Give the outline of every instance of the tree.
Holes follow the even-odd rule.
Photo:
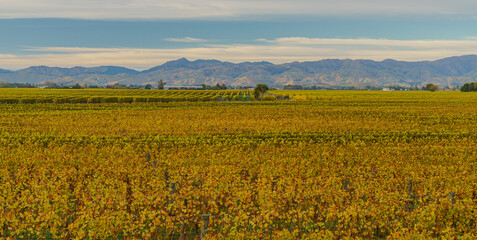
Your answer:
[[[261,101],[263,101],[263,97],[265,93],[269,90],[269,87],[265,84],[257,84],[254,90],[254,94],[256,99],[260,96],[261,97]]]
[[[463,92],[470,92],[477,91],[477,82],[473,82],[471,83],[466,83],[459,89]]]
[[[437,85],[430,83],[426,85],[426,89],[429,91],[433,92],[437,91],[439,87]]]
[[[146,84],[148,85],[145,85],[144,89],[148,89],[148,90],[152,89],[152,85],[150,84]]]
[[[164,90],[164,89],[166,82],[161,79],[158,83],[158,89],[160,90]]]
[[[285,85],[283,89],[286,90],[303,90],[303,86],[299,85]]]
[[[80,83],[76,83],[75,85],[70,88],[75,89],[81,89],[82,87],[78,84]]]

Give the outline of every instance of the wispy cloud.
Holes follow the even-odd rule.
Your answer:
[[[172,42],[187,43],[194,43],[207,42],[207,40],[203,39],[189,37],[186,37],[182,38],[165,38],[164,40]]]
[[[477,40],[409,40],[369,39],[326,39],[292,37],[288,38],[280,38],[268,40],[262,39],[265,44],[244,44],[214,45],[208,44],[201,47],[165,49],[129,48],[90,48],[68,47],[38,47],[28,49],[27,54],[16,54],[0,55],[0,68],[9,69],[17,69],[34,65],[42,65],[70,67],[80,65],[84,66],[115,65],[141,69],[152,67],[168,61],[184,57],[191,59],[215,59],[232,62],[257,61],[267,61],[275,63],[282,63],[296,61],[312,61],[331,58],[342,59],[368,59],[377,60],[392,59],[408,61],[433,60],[446,57],[473,54],[477,54]]]
[[[257,41],[266,42],[271,44],[295,46],[299,45],[310,46],[323,46],[327,45],[340,46],[365,46],[393,48],[399,47],[421,49],[436,49],[440,48],[461,49],[467,48],[473,50],[477,49],[477,38],[467,38],[464,40],[401,40],[379,39],[360,38],[356,39],[347,39],[325,38],[288,37],[278,38],[270,40],[266,39],[257,39]]]
[[[99,19],[131,19],[138,18],[142,19],[187,18],[218,17],[261,15],[275,15],[279,14],[292,15],[339,15],[360,14],[365,15],[374,14],[378,15],[401,14],[426,15],[439,14],[456,15],[460,14],[473,15],[477,14],[477,2],[466,0],[402,0],[398,1],[392,0],[342,0],[338,1],[332,0],[297,0],[293,1],[285,0],[230,0],[226,1],[220,0],[164,0],[160,1],[152,0],[91,0],[75,1],[53,0],[1,0],[0,18],[26,18],[49,17]]]

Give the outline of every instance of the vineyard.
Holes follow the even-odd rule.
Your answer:
[[[418,239],[429,238],[476,239],[477,232],[477,95],[473,93],[449,92],[305,91],[270,91],[271,94],[289,95],[295,101],[148,101],[154,98],[190,98],[225,96],[239,97],[251,93],[243,91],[190,91],[186,92],[134,90],[84,90],[8,89],[1,92],[0,99],[17,99],[19,104],[0,104],[0,238],[21,239],[348,239]],[[116,98],[120,104],[99,103],[95,104],[55,104],[55,99],[86,98]],[[54,99],[43,104],[23,104],[25,99]],[[136,104],[122,104],[119,98],[133,98]],[[144,97],[148,102],[136,101]]]
[[[160,102],[203,101],[248,101],[255,100],[252,91],[244,90],[199,91],[183,90],[170,90],[166,91],[154,90],[125,90],[103,89],[83,89],[79,90],[67,89],[0,89],[0,104],[4,103],[9,104],[15,104],[19,103],[24,104],[49,103],[68,103],[72,104],[81,103],[107,103]],[[273,97],[266,100],[275,100]]]

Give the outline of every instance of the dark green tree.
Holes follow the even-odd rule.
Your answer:
[[[75,89],[81,89],[82,87],[78,84],[80,83],[77,83],[70,88]]]
[[[429,91],[433,92],[437,91],[439,87],[437,85],[430,83],[426,85],[426,89]]]
[[[254,90],[254,94],[256,99],[258,99],[259,95],[261,97],[261,101],[263,101],[263,97],[265,93],[269,90],[269,87],[265,84],[257,84]]]
[[[161,79],[158,83],[158,89],[160,90],[164,90],[164,89],[166,82]]]
[[[471,83],[466,83],[459,89],[463,92],[470,92],[477,91],[477,82],[473,82]]]
[[[152,89],[152,85],[150,84],[146,84],[148,85],[145,85],[144,89],[148,89],[148,90]]]

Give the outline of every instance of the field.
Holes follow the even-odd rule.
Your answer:
[[[120,103],[119,98],[161,93],[158,91],[137,90],[128,95],[126,90],[116,90],[118,102],[93,104],[52,102],[27,104],[22,101],[0,104],[0,237],[18,239],[296,239],[338,239],[355,238],[370,239],[451,238],[476,239],[477,233],[477,95],[473,93],[447,92],[300,91],[271,91],[272,94],[290,95],[293,101],[181,101]],[[0,89],[0,99],[56,99],[74,96],[89,99],[111,90],[45,90],[39,94],[38,89],[19,97],[20,89]],[[213,91],[197,92],[217,96]]]
[[[81,103],[122,103],[157,102],[202,101],[250,101],[255,99],[251,91],[245,90],[198,91],[182,90],[159,91],[155,90],[122,90],[120,91],[112,89],[83,89],[79,90],[67,89],[0,89],[0,104],[31,104],[52,103],[61,104],[68,103],[72,104]],[[275,100],[273,98],[268,100]]]

